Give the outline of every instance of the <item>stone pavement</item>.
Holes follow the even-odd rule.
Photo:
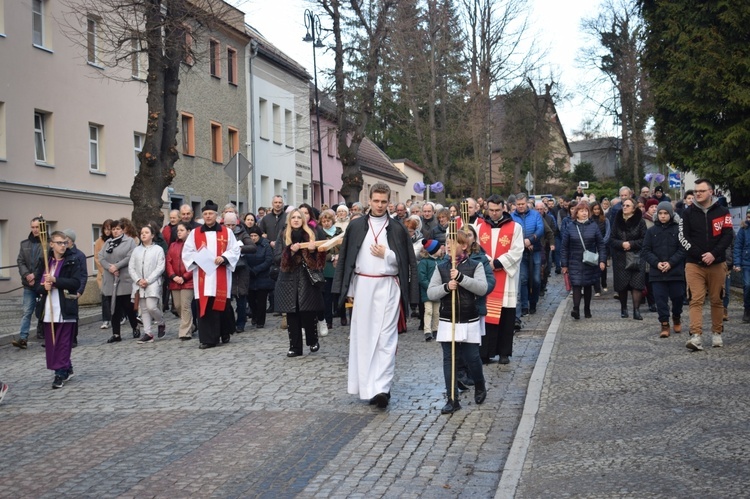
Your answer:
[[[528,383],[552,316],[565,293],[558,275],[523,331],[515,337],[512,364],[484,366],[490,392],[484,405],[475,406],[472,391],[463,395],[462,410],[449,417],[438,413],[444,402],[441,349],[435,342],[425,343],[414,318],[409,320],[409,332],[400,338],[393,395],[389,408],[383,412],[346,393],[347,329],[337,325],[329,336],[321,339],[321,351],[291,359],[285,357],[289,342],[276,317],[268,321],[267,328],[234,335],[228,345],[201,351],[196,340],[181,342],[176,339],[176,319],[169,317],[167,338],[141,346],[125,335],[122,344],[104,344],[111,331],[100,331],[96,309],[86,310],[87,319],[72,357],[77,375],[60,390],[51,390],[52,372],[45,370],[44,351],[34,339],[25,352],[9,346],[0,347],[0,378],[12,387],[0,407],[0,463],[0,497],[494,497],[522,413]]]
[[[691,352],[685,348],[688,320],[683,321],[685,332],[666,339],[658,339],[659,325],[655,313],[644,313],[644,321],[619,318],[619,308],[610,293],[593,302],[593,319],[572,320],[570,300],[565,300],[549,332],[529,388],[529,400],[543,381],[539,394],[539,412],[535,414],[533,399],[528,401],[509,462],[520,468],[520,483],[502,483],[497,497],[535,498],[540,497],[747,497],[750,486],[750,433],[747,419],[750,412],[750,325],[741,323],[742,304],[736,295],[730,305],[730,321],[725,323],[724,348],[711,348],[711,334],[704,334],[704,352]],[[506,465],[503,482],[512,474]],[[540,382],[533,380],[541,373]],[[521,437],[528,431],[530,438]]]

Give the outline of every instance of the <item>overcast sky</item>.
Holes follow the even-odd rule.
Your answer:
[[[528,0],[533,7],[530,15],[531,33],[536,33],[536,44],[547,51],[546,61],[555,75],[559,75],[559,82],[564,92],[572,95],[570,99],[556,104],[560,118],[569,140],[573,138],[573,131],[579,129],[584,118],[596,112],[596,105],[585,97],[595,94],[596,90],[587,85],[596,74],[596,70],[587,72],[579,68],[576,60],[580,55],[580,48],[588,42],[580,32],[580,22],[582,18],[596,16],[600,0],[577,0],[570,2],[562,2],[558,0]],[[312,45],[301,41],[305,34],[304,15],[305,8],[315,8],[311,0],[228,0],[246,13],[246,22],[258,30],[277,47],[307,68],[311,75],[313,70]],[[318,68],[332,68],[333,60],[322,53],[320,48],[317,57]],[[607,118],[601,132],[613,133],[612,120]],[[326,18],[321,15],[323,26],[327,25]],[[550,73],[548,69],[540,75],[545,77]],[[587,90],[583,92],[579,89],[585,86]]]

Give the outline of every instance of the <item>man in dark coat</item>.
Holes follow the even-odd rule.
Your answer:
[[[370,214],[351,221],[345,233],[333,282],[332,293],[340,295],[340,306],[354,297],[350,339],[348,392],[382,408],[388,405],[394,371],[398,332],[405,329],[405,315],[411,304],[418,305],[420,296],[416,261],[409,235],[404,226],[388,216],[387,209],[391,192],[388,184],[376,183],[370,188]]]
[[[30,227],[30,232],[28,238],[20,243],[20,248],[17,260],[18,269],[20,274],[23,287],[23,303],[22,308],[23,312],[20,329],[20,337],[12,342],[13,346],[23,349],[27,349],[27,344],[31,321],[35,306],[37,294],[34,289],[36,284],[35,279],[35,271],[42,254],[42,250],[40,244],[40,217],[35,217],[31,220]],[[40,338],[42,332],[39,330],[36,335]]]

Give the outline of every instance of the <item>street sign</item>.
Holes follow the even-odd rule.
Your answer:
[[[527,192],[529,193],[533,192],[534,186],[534,181],[533,177],[530,172],[528,172],[525,178],[525,184]]]
[[[677,189],[681,188],[682,183],[681,178],[681,173],[679,172],[670,172],[668,175],[669,184],[669,188],[672,189]]]
[[[232,158],[224,167],[225,174],[237,182],[244,180],[249,173],[251,168],[249,161],[239,152],[232,157]]]

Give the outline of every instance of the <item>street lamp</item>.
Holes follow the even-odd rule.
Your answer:
[[[312,42],[313,52],[314,77],[315,95],[315,106],[317,133],[318,156],[319,162],[320,196],[320,206],[322,207],[325,198],[324,193],[322,157],[319,104],[316,58],[316,49],[324,46],[320,38],[322,29],[319,16],[315,14],[310,9],[306,9],[304,15],[306,34],[302,41],[308,42]],[[311,152],[311,163],[312,161],[312,150]]]

